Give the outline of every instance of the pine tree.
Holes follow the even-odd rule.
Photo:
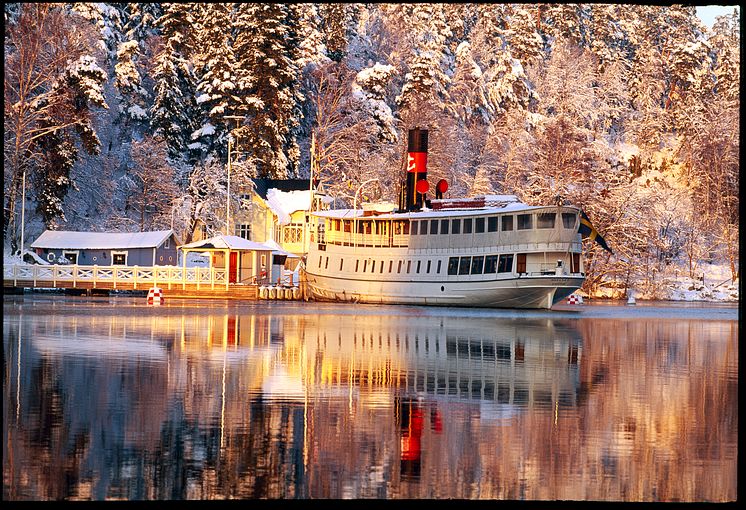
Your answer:
[[[204,126],[192,135],[192,139],[199,140],[204,151],[215,152],[222,155],[226,152],[226,138],[229,127],[225,119],[229,116],[239,115],[242,108],[240,94],[236,84],[237,79],[235,70],[236,60],[233,51],[232,33],[225,28],[231,24],[232,15],[229,4],[212,3],[199,5],[200,12],[199,16],[202,21],[197,37],[199,47],[204,48],[200,56],[204,63],[201,70],[201,76],[197,84],[198,95],[196,99],[205,116]]]
[[[154,90],[154,100],[151,109],[151,125],[154,132],[165,140],[171,158],[185,157],[190,151],[191,135],[194,130],[197,107],[195,101],[195,82],[192,67],[184,53],[191,53],[191,45],[184,41],[192,41],[191,26],[191,16],[183,4],[168,4],[159,22],[163,35],[164,44],[156,55],[153,72]],[[202,146],[192,145],[196,150]]]
[[[242,150],[247,152],[250,158],[256,160],[259,175],[263,177],[286,178],[296,174],[300,157],[296,136],[299,123],[301,96],[299,92],[297,60],[298,35],[292,28],[297,22],[295,10],[281,4],[241,4],[238,9],[235,53],[238,57],[236,71],[240,90],[245,92],[244,103],[247,119],[245,125],[236,131]]]

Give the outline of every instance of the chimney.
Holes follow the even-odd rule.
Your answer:
[[[404,209],[407,211],[416,211],[421,209],[424,201],[424,194],[427,190],[427,163],[428,131],[423,129],[415,128],[408,131],[408,150],[407,175],[405,189],[405,205]],[[418,185],[419,181],[426,181],[423,183]]]

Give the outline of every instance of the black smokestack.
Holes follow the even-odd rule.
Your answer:
[[[407,173],[405,192],[405,210],[410,211],[421,210],[424,197],[424,192],[418,192],[417,182],[425,180],[425,184],[421,184],[419,189],[426,191],[427,167],[428,130],[415,128],[408,131],[408,150]]]

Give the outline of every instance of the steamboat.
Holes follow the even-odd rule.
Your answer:
[[[408,160],[407,175],[398,204],[364,204],[361,208],[320,211],[314,212],[315,230],[312,234],[304,268],[306,284],[310,295],[314,300],[368,303],[505,308],[550,308],[580,287],[585,277],[581,252],[581,223],[584,219],[580,208],[562,205],[528,206],[512,195],[491,195],[461,199],[443,199],[448,184],[442,179],[435,188],[435,198],[427,201],[427,130],[413,129],[408,132]]]

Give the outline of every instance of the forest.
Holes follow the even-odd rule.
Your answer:
[[[19,250],[23,209],[26,245],[44,230],[136,231],[174,228],[183,242],[189,242],[197,218],[207,222],[212,234],[222,231],[227,197],[239,207],[238,186],[249,186],[252,178],[309,178],[314,167],[314,182],[341,205],[352,205],[352,195],[362,182],[375,177],[378,183],[366,188],[364,200],[398,200],[408,128],[429,129],[428,174],[433,183],[442,178],[450,183],[446,197],[512,193],[528,204],[560,203],[581,206],[614,252],[584,242],[587,277],[585,288],[635,286],[653,297],[673,271],[695,278],[704,264],[725,264],[734,282],[739,277],[740,14],[719,17],[712,28],[702,25],[693,6],[616,4],[111,3],[5,3],[4,8],[4,252]],[[226,166],[231,149],[231,191],[228,195]]]

